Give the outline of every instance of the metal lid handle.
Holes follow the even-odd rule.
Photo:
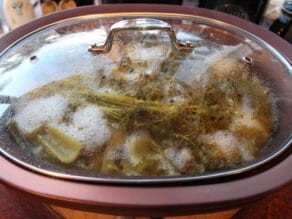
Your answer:
[[[99,46],[97,45],[93,45],[88,49],[90,52],[97,53],[105,53],[109,52],[112,46],[115,34],[121,31],[130,30],[134,30],[132,31],[138,30],[142,31],[149,30],[159,30],[167,32],[170,38],[171,42],[173,48],[177,50],[192,50],[194,47],[194,45],[188,41],[184,42],[179,42],[176,37],[176,35],[172,27],[167,23],[163,21],[155,19],[143,18],[135,18],[137,19],[133,19],[123,20],[116,23],[111,26],[109,33],[106,40],[104,44]]]

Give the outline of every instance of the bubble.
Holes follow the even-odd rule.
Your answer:
[[[59,129],[59,130],[81,142],[85,147],[85,153],[96,151],[100,149],[109,139],[111,136],[111,130],[107,124],[107,120],[104,118],[104,114],[102,110],[97,107],[93,105],[88,105],[84,107],[79,107],[73,115],[72,120],[72,124],[68,125],[64,124],[55,124],[55,128]]]
[[[164,151],[166,155],[171,161],[178,169],[183,169],[187,163],[188,162],[192,159],[192,156],[190,150],[186,148],[183,148],[179,150],[175,150],[174,148],[168,148]]]
[[[29,133],[36,129],[45,123],[54,123],[62,118],[69,103],[66,99],[59,95],[55,95],[47,98],[42,98],[31,100],[28,102],[24,101],[19,105],[17,106],[15,114],[14,119],[20,131],[25,134]]]

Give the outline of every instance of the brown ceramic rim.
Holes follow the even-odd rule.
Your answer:
[[[10,162],[4,158],[0,156],[0,172],[5,172],[10,174],[1,174],[1,181],[6,183],[28,193],[35,195],[44,200],[71,207],[108,213],[127,215],[174,215],[187,214],[230,207],[245,203],[250,200],[280,187],[287,183],[291,182],[292,177],[290,169],[292,165],[292,161],[291,150],[288,150],[283,161],[267,170],[259,173],[251,174],[247,177],[225,182],[216,182],[211,184],[183,185],[176,185],[159,187],[125,186],[119,186],[83,183],[68,181],[52,178],[37,174],[21,168]],[[40,27],[69,17],[102,13],[148,12],[186,14],[206,17],[231,24],[239,27],[259,37],[271,45],[278,51],[291,63],[292,55],[288,49],[291,45],[264,29],[248,22],[228,15],[203,9],[171,6],[131,5],[86,7],[60,13],[54,15],[41,18],[29,24],[23,26],[15,30],[13,35],[9,34],[1,38],[0,52],[23,36]]]
[[[173,176],[165,177],[140,177],[105,175],[90,173],[84,173],[77,170],[60,168],[50,165],[27,156],[23,151],[18,151],[14,144],[3,144],[6,146],[0,148],[0,153],[21,166],[28,169],[42,174],[64,179],[98,183],[123,184],[139,185],[152,184],[189,183],[189,182],[194,183],[200,181],[205,181],[218,180],[218,178],[227,178],[234,177],[237,175],[253,170],[270,162],[286,151],[289,147],[292,141],[292,136],[282,143],[275,149],[266,155],[259,156],[256,160],[247,164],[227,170],[210,172],[198,175]],[[150,17],[173,18],[178,20],[181,19],[193,19],[206,24],[215,25],[228,29],[236,34],[243,35],[247,34],[248,37],[263,46],[268,48],[279,60],[282,65],[286,68],[288,72],[292,74],[289,64],[277,51],[260,39],[249,33],[232,25],[205,17],[184,14],[168,13],[143,13],[143,17],[152,18]],[[76,21],[91,19],[116,18],[123,19],[123,17],[141,17],[141,12],[132,12],[130,13],[107,13],[79,16],[74,16],[43,26],[24,36],[7,48],[3,53],[8,50],[20,41],[35,34],[44,29]],[[7,134],[2,133],[6,132],[5,125],[0,125],[0,131],[3,135],[0,139],[1,142],[6,142],[11,137]],[[5,118],[1,123],[6,124]],[[14,33],[13,31],[10,35]]]

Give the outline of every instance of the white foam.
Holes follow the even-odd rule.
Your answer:
[[[128,155],[124,146],[125,145],[121,145],[116,147],[110,148],[111,149],[107,152],[106,157],[109,160],[126,160],[128,159]]]
[[[85,152],[93,152],[100,149],[109,139],[111,136],[111,130],[107,124],[107,120],[104,118],[104,114],[102,110],[97,107],[93,105],[89,105],[84,107],[79,107],[74,114],[72,120],[73,120],[72,124],[68,125],[64,124],[55,124],[55,128],[56,128],[74,138],[84,144],[85,148]]]
[[[169,49],[166,49],[165,46],[159,46],[145,47],[144,48],[142,44],[138,44],[133,47],[131,47],[129,55],[130,59],[134,62],[140,61],[143,60],[147,61],[150,60],[159,60],[163,59],[167,57],[169,52]]]
[[[97,89],[99,92],[102,92],[114,94],[117,93],[113,88],[107,87],[101,87]]]
[[[242,100],[240,108],[237,110],[237,114],[233,117],[232,123],[230,125],[230,130],[235,130],[239,127],[243,126],[256,129],[262,132],[265,132],[265,130],[261,123],[253,116],[254,114],[254,109],[252,108],[250,99],[245,95]]]
[[[251,153],[245,145],[241,145],[243,146],[239,147],[240,152],[241,156],[241,159],[244,161],[250,161],[254,160],[255,157]]]
[[[168,148],[164,151],[165,153],[165,154],[173,163],[178,169],[183,169],[187,163],[188,162],[193,158],[189,149],[185,148],[180,149],[182,150],[177,151],[172,148]]]
[[[143,46],[143,44],[136,44],[136,45],[129,47],[127,52],[135,68],[135,71],[138,72],[142,71],[144,74],[148,74],[150,75],[159,72],[161,64],[161,62],[169,56],[170,51],[169,47],[163,46],[162,45],[158,46],[153,46],[148,48]],[[140,67],[139,63],[143,63],[146,62],[148,66],[144,67]]]
[[[161,168],[166,171],[168,175],[179,175],[178,171],[177,173],[176,170],[172,167],[174,166],[169,165],[171,164],[165,160],[161,160]]]
[[[239,156],[240,156],[243,161],[248,161],[253,159],[254,158],[252,154],[247,149],[244,141],[240,141],[236,138],[232,132],[228,131],[217,131],[212,133],[198,136],[200,137],[198,138],[204,142],[214,145],[216,145],[218,150],[230,161],[232,162],[237,159],[235,158]]]
[[[138,81],[141,75],[139,72],[135,72],[131,73],[128,73],[127,75],[127,73],[123,75],[123,77],[125,80],[130,82],[131,81]]]
[[[182,94],[186,92],[185,91],[183,87],[179,84],[174,82],[171,82],[171,84],[166,84],[164,87],[164,101],[167,102],[181,103],[185,102],[186,100]],[[179,94],[172,96],[169,95],[171,91],[175,91]]]
[[[47,98],[41,98],[29,101],[30,102],[23,102],[23,109],[20,104],[17,106],[16,113],[14,119],[20,131],[25,134],[29,133],[36,129],[45,123],[53,123],[57,122],[62,118],[69,103],[67,99],[59,95],[55,95]]]

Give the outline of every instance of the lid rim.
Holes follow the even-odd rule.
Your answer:
[[[261,45],[262,45],[275,55],[287,69],[290,76],[292,74],[291,69],[287,60],[272,46],[265,41],[260,38],[256,35],[245,30],[241,28],[220,20],[215,20],[211,18],[207,17],[203,17],[198,15],[187,14],[169,13],[147,12],[143,13],[143,17],[154,17],[171,18],[190,19],[194,19],[205,24],[214,24],[219,26],[223,29],[227,29],[236,33],[243,34],[254,40]],[[67,23],[69,21],[77,21],[82,18],[87,19],[92,19],[112,17],[141,17],[141,12],[134,12],[126,13],[122,12],[120,13],[89,14],[85,15],[75,16],[68,18],[58,20],[52,23],[47,24],[40,27],[18,39],[18,40],[1,52],[0,56],[2,55],[11,48],[19,43],[20,41],[33,35],[36,33],[59,24]],[[257,161],[257,165],[248,165],[248,168],[237,168],[231,171],[222,171],[217,174],[217,173],[210,177],[208,174],[206,176],[190,177],[185,178],[185,180],[180,179],[184,177],[181,177],[177,180],[182,181],[186,181],[201,180],[210,179],[218,177],[235,174],[251,170],[276,157],[281,152],[274,151],[273,156],[269,156],[266,160],[268,161],[260,162]],[[66,174],[58,173],[46,170],[39,170],[38,168],[32,167],[29,165],[24,165],[22,161],[16,160],[16,162],[21,165],[38,172],[56,177],[65,178],[69,178],[74,180],[89,181],[108,182],[107,178],[98,178],[84,177],[74,176]],[[128,180],[123,180],[125,181],[119,179],[115,180],[110,178],[110,183],[133,183]],[[138,182],[141,183],[157,183],[156,180],[145,180],[143,179]],[[158,180],[158,183],[163,183],[176,182],[176,180],[171,179],[169,180]],[[288,148],[291,142],[287,144],[283,144],[280,151]],[[0,151],[8,157],[9,156],[1,146]],[[53,17],[55,15],[49,15]],[[10,159],[15,160],[10,157]],[[287,140],[289,141],[289,137]]]

